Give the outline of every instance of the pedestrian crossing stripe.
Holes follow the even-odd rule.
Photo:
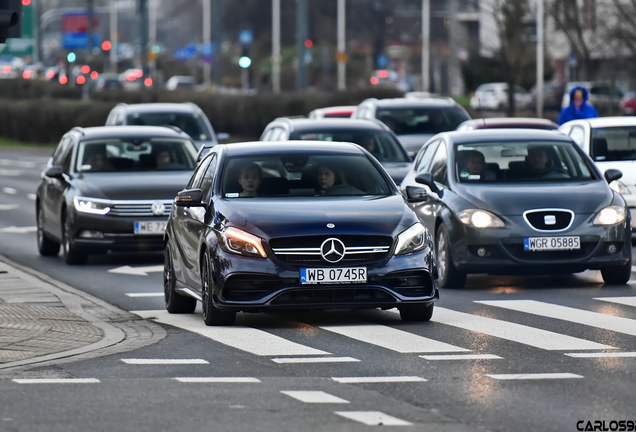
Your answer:
[[[624,305],[635,307],[636,307],[636,296],[630,296],[628,297],[605,297],[593,298],[596,300],[614,303]]]

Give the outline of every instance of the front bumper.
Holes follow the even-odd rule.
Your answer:
[[[296,310],[374,308],[392,308],[407,304],[428,304],[438,299],[439,295],[429,269],[432,258],[428,249],[405,256],[394,256],[387,260],[362,264],[331,266],[326,264],[321,266],[309,265],[305,266],[279,262],[275,259],[264,259],[241,257],[218,249],[212,257],[213,274],[215,282],[215,303],[218,308],[224,310],[255,312],[266,310]],[[367,267],[367,284],[340,284],[304,285],[300,283],[300,271],[302,267],[309,268]]]
[[[457,220],[451,235],[452,255],[457,269],[467,273],[510,274],[539,274],[574,273],[589,270],[596,270],[624,265],[631,261],[631,242],[632,232],[627,220],[620,224],[609,226],[595,226],[590,223],[577,224],[565,231],[555,232],[536,231],[531,229],[520,216],[514,225],[507,224],[506,228],[488,229],[479,229],[466,226]],[[528,237],[556,237],[559,236],[580,236],[581,249],[576,250],[534,251],[524,251],[524,239]]]

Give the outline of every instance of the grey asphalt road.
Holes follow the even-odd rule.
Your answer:
[[[597,271],[562,277],[509,277],[471,276],[464,290],[443,290],[431,323],[402,323],[393,311],[335,311],[306,314],[239,314],[235,327],[205,328],[199,310],[192,316],[169,316],[163,309],[162,297],[147,297],[161,292],[161,257],[129,254],[91,258],[86,266],[66,266],[60,257],[44,258],[37,255],[33,196],[41,167],[50,152],[0,149],[0,254],[122,308],[163,324],[169,335],[160,342],[135,351],[60,365],[37,368],[18,375],[0,375],[0,431],[154,431],[188,429],[275,431],[367,431],[381,423],[384,427],[418,431],[519,430],[566,431],[584,430],[586,422],[636,420],[634,407],[636,366],[636,286],[604,286]],[[147,271],[146,276],[111,272],[126,266]]]

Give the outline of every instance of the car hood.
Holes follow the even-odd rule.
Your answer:
[[[610,205],[614,195],[605,181],[597,180],[574,183],[564,183],[558,186],[553,183],[539,184],[522,184],[472,185],[466,186],[462,185],[457,188],[457,193],[477,208],[485,209],[501,215],[511,216],[522,215],[526,210],[545,208],[559,208],[568,209],[581,214],[590,214],[594,213],[604,206]]]
[[[402,181],[408,172],[411,166],[411,163],[403,162],[381,162],[382,165],[389,174],[398,186]]]
[[[232,200],[220,199],[215,201],[216,213],[215,220],[240,228],[266,239],[281,237],[312,235],[341,235],[345,234],[362,235],[379,235],[394,236],[418,221],[416,215],[408,206],[400,194],[383,197],[317,197],[281,199],[269,198],[236,199]],[[333,224],[335,228],[328,228],[327,224]]]
[[[165,171],[163,172],[117,173],[87,173],[77,177],[74,182],[77,193],[83,196],[115,200],[141,200],[164,199],[174,199],[178,192],[185,188],[192,174],[192,171]]]
[[[400,142],[406,149],[410,156],[414,156],[420,149],[434,134],[416,134],[412,135],[402,135],[396,136]]]

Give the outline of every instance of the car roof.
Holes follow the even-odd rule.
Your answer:
[[[481,126],[489,127],[500,126],[508,126],[513,127],[517,125],[519,126],[530,125],[553,126],[555,129],[558,128],[557,124],[548,119],[525,117],[497,117],[493,118],[485,118],[468,120],[464,123],[474,125],[478,127]]]
[[[200,108],[194,104],[185,102],[187,103],[152,103],[130,104],[121,104],[117,107],[124,107],[127,111],[132,112],[148,113],[153,112],[196,112],[200,111]]]
[[[387,130],[385,126],[378,121],[362,119],[336,118],[328,118],[310,119],[302,118],[286,119],[282,118],[274,121],[288,122],[292,127],[294,131],[311,130],[316,130],[317,128],[328,129],[362,129]]]
[[[459,143],[480,142],[506,140],[514,141],[525,140],[536,140],[572,142],[571,138],[557,131],[553,131],[536,129],[480,129],[469,131],[455,131],[442,134],[447,135],[455,144]]]
[[[97,126],[99,127],[77,128],[71,130],[82,134],[82,139],[107,138],[119,138],[124,137],[128,138],[141,137],[146,137],[150,136],[155,137],[178,138],[183,138],[190,139],[189,135],[175,128],[164,126]]]
[[[362,148],[355,144],[343,142],[317,141],[261,141],[226,144],[220,144],[214,147],[222,149],[230,156],[242,156],[265,155],[282,151],[297,151],[303,153],[326,153],[356,155],[364,154]]]
[[[374,100],[374,102],[379,108],[398,107],[452,107],[457,106],[457,103],[453,100],[449,98],[393,98],[389,99]]]
[[[624,116],[616,116],[614,117],[603,117],[587,119],[585,121],[589,123],[592,128],[603,127],[633,126],[636,126],[636,117]]]

